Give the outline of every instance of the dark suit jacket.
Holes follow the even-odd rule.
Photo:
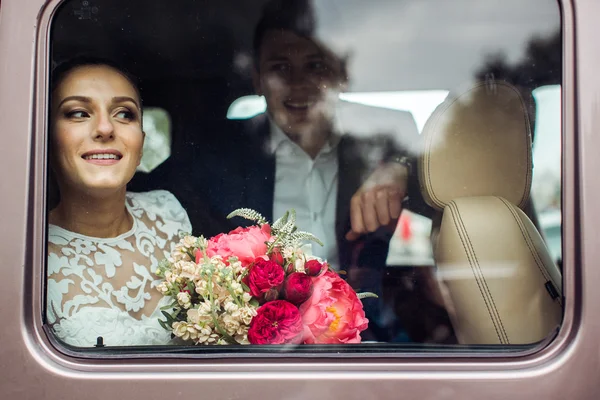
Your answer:
[[[263,114],[250,120],[231,122],[232,128],[224,132],[205,135],[203,139],[187,147],[187,153],[174,155],[154,172],[148,175],[138,174],[130,185],[130,190],[141,191],[163,188],[173,192],[188,212],[194,232],[209,237],[250,223],[242,219],[227,220],[226,215],[238,208],[250,208],[260,212],[269,222],[280,216],[272,216],[275,178],[275,158],[266,148],[269,137],[269,124],[267,116]],[[336,233],[341,269],[353,267],[384,269],[391,233],[383,229],[367,235],[354,242],[348,242],[344,237],[350,228],[349,214],[351,197],[379,164],[392,155],[407,154],[405,150],[395,148],[391,138],[383,136],[355,138],[351,132],[345,132],[337,147],[339,168],[336,216]],[[409,199],[404,202],[404,208],[429,216],[431,211],[422,199],[414,170],[408,186]]]

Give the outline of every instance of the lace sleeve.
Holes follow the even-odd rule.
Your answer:
[[[159,325],[158,321],[161,316],[160,310],[165,304],[165,299],[155,287],[159,281],[154,273],[160,261],[167,256],[179,240],[179,233],[191,231],[190,222],[186,212],[174,196],[165,190],[143,193],[127,193],[127,208],[133,218],[133,226],[129,231],[113,238],[98,238],[85,236],[50,224],[48,238],[47,320],[58,338],[76,346],[92,346],[98,336],[103,336],[106,345],[166,344],[171,335]]]
[[[192,227],[187,213],[178,200],[171,192],[164,190],[157,190],[153,191],[140,193],[130,193],[132,201],[138,203],[140,208],[144,210],[150,219],[154,221],[161,220],[161,222],[157,223],[157,227],[160,231],[165,233],[168,237],[177,238],[180,233],[192,233]]]

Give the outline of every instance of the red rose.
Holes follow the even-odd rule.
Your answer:
[[[296,272],[289,275],[284,284],[283,291],[285,299],[293,304],[298,306],[310,298],[312,291],[312,278],[304,273]]]
[[[270,256],[270,260],[275,262],[282,266],[283,266],[285,261],[282,254],[280,250],[280,248],[274,248],[271,253]]]
[[[283,300],[277,300],[266,303],[257,310],[257,315],[252,319],[248,333],[248,339],[251,344],[299,344],[302,340],[303,326],[299,310],[295,305]]]
[[[266,260],[262,258],[257,258],[251,266],[246,279],[247,284],[249,287],[251,295],[262,300],[264,294],[274,289],[278,292],[280,289],[285,277],[284,269],[274,261]]]
[[[306,274],[310,276],[317,276],[325,269],[326,269],[327,264],[319,262],[318,260],[314,259],[306,262],[304,266]]]

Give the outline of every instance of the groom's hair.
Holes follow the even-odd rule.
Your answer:
[[[316,24],[315,15],[311,0],[271,0],[265,4],[262,10],[261,18],[255,28],[253,40],[253,54],[255,66],[258,70],[258,64],[260,57],[260,52],[265,33],[270,30],[290,31],[299,36],[303,37],[310,38],[315,34]]]

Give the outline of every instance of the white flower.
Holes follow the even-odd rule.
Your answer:
[[[230,335],[234,335],[238,332],[237,331],[240,326],[240,322],[229,314],[224,314],[221,321],[221,327],[226,330],[226,332]]]
[[[208,244],[208,240],[205,237],[201,236],[197,238],[196,237],[198,247],[202,249],[205,249]]]
[[[242,265],[241,261],[240,261],[236,259],[235,261],[230,261],[230,265],[229,265],[232,269],[233,271],[236,275],[240,273],[244,268]]]
[[[211,306],[210,302],[206,301],[200,303],[198,308],[198,312],[202,315],[210,315],[212,312]]]
[[[178,276],[170,271],[166,271],[164,275],[166,283],[171,283],[171,284],[175,282]]]
[[[200,295],[200,296],[207,297],[208,295],[208,284],[206,280],[202,279],[196,279],[198,280],[194,280],[195,288],[196,293]]]
[[[214,266],[217,267],[222,268],[226,266],[226,265],[223,260],[222,256],[218,255],[215,255],[209,259],[209,263]]]
[[[174,335],[183,339],[184,340],[196,339],[198,337],[198,333],[197,329],[193,326],[187,323],[182,321],[183,322],[173,322],[172,327]]]
[[[231,314],[235,313],[238,309],[239,308],[234,302],[230,300],[225,303],[223,309],[224,307],[225,312]]]
[[[208,326],[205,326],[200,329],[198,333],[197,339],[197,343],[202,344],[212,344],[217,342],[220,338],[221,337],[217,334],[212,332],[212,328]]]
[[[243,295],[244,293],[243,287],[242,287],[241,283],[237,282],[231,282],[230,286],[234,293],[239,295]]]
[[[298,272],[304,273],[305,272],[305,268],[304,267],[305,263],[304,259],[300,257],[295,260],[294,265],[295,271]]]
[[[179,266],[181,270],[180,275],[185,278],[190,279],[194,279],[196,276],[197,269],[197,265],[193,262],[181,262],[177,264]]]
[[[164,281],[159,284],[158,283],[157,287],[156,287],[158,291],[164,295],[166,295],[169,290],[169,288],[167,284],[168,283]]]
[[[210,304],[208,304],[208,313],[203,309],[197,308],[199,309],[189,309],[187,312],[187,320],[191,323],[197,325],[204,325],[212,323],[212,317],[210,314]],[[201,303],[200,306],[201,307],[207,303]]]
[[[184,291],[177,294],[177,300],[180,305],[185,309],[189,309],[191,305],[191,297],[189,293]]]
[[[287,247],[283,249],[282,254],[285,259],[291,259],[295,254],[295,249],[291,247]]]
[[[190,249],[194,248],[196,246],[197,242],[197,238],[196,238],[192,236],[185,236],[181,241],[182,244],[185,248]]]
[[[246,325],[249,325],[253,317],[257,315],[257,312],[255,308],[251,306],[247,306],[247,307],[240,308],[239,312],[241,321]]]
[[[169,259],[170,262],[173,263],[180,261],[190,261],[191,259],[187,252],[187,249],[181,244],[183,243],[178,243],[174,248]]]
[[[240,335],[235,337],[236,341],[241,344],[243,345],[247,345],[250,344],[250,343],[247,336],[247,332],[244,334],[240,334]]]

